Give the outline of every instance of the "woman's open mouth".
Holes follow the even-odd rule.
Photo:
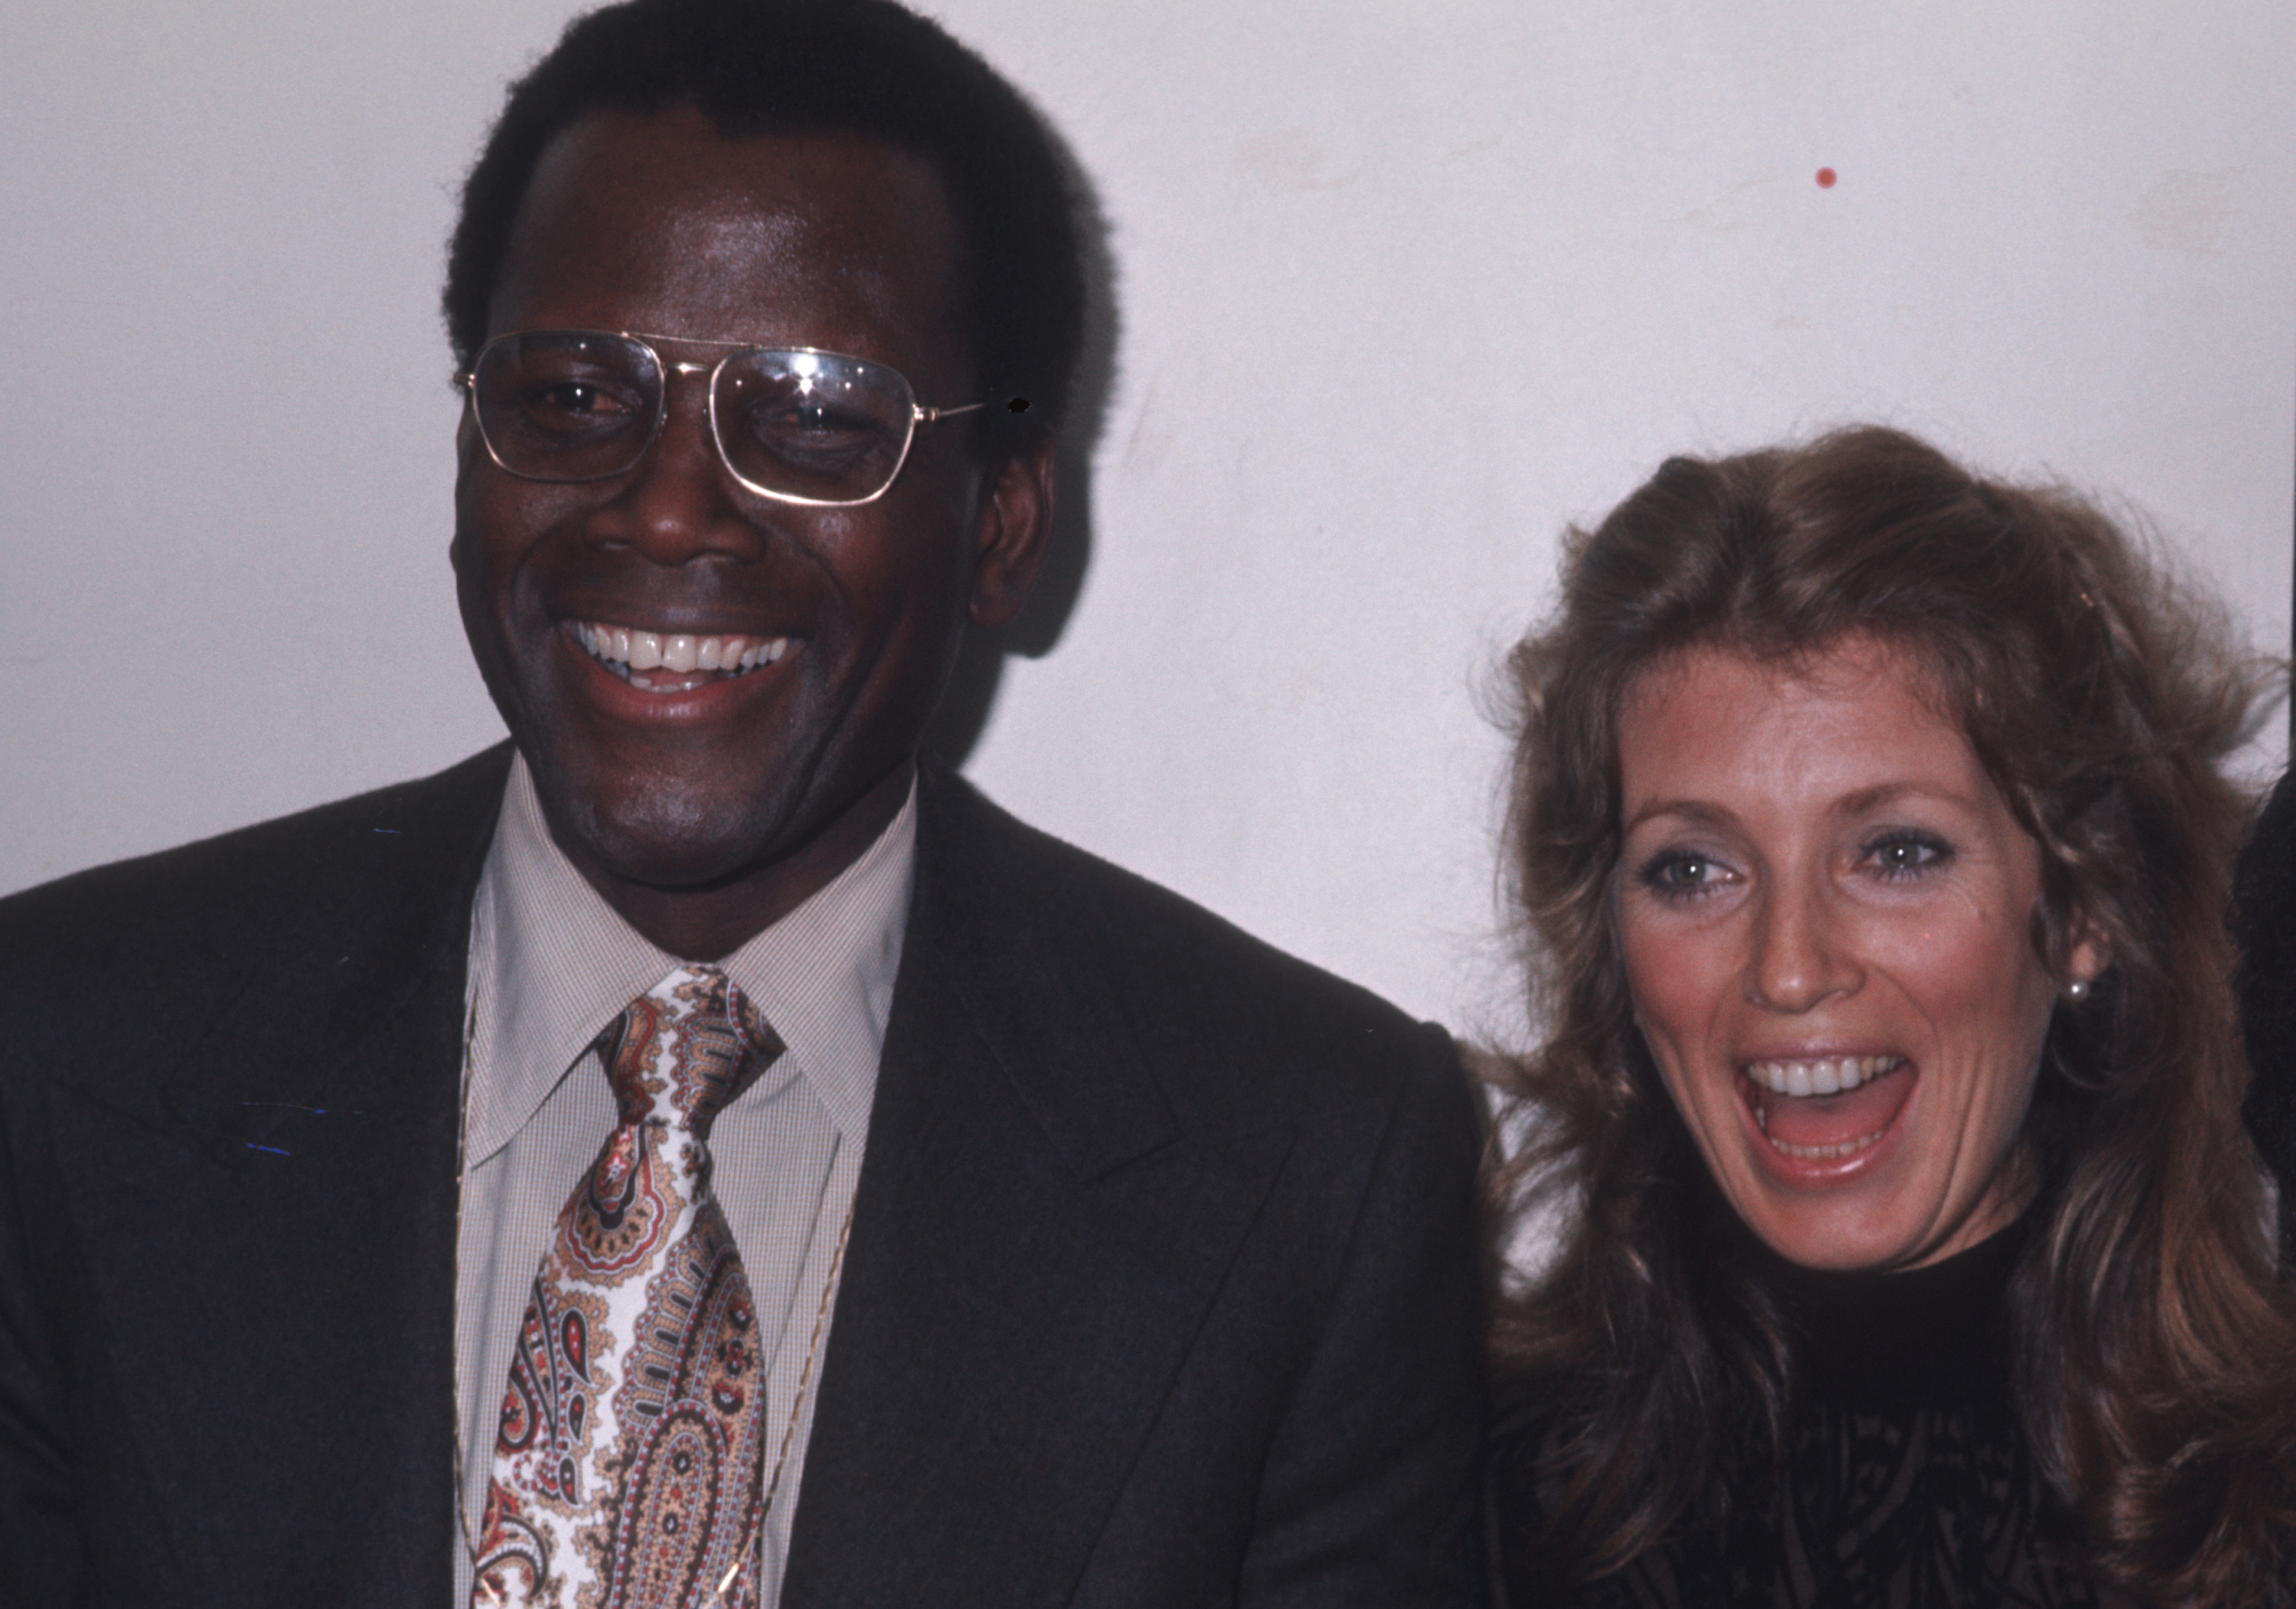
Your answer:
[[[1870,1148],[1888,1129],[1911,1093],[1913,1080],[1903,1075],[1909,1065],[1904,1056],[1886,1054],[1756,1061],[1742,1068],[1742,1094],[1767,1143],[1783,1156],[1806,1162],[1835,1161]]]

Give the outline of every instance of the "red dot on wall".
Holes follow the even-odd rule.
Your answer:
[[[1836,184],[1838,176],[1834,169],[1830,167],[1822,167],[1816,171],[1816,184],[1823,188],[1831,188]]]

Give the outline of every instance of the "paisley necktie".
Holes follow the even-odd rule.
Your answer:
[[[619,1121],[564,1208],[531,1290],[505,1393],[475,1564],[472,1605],[596,1609],[752,1609],[757,1598],[745,1562],[755,1550],[760,1511],[765,1374],[750,1287],[711,1185],[707,1138],[715,1115],[751,1084],[783,1047],[721,971],[684,965],[633,1003],[599,1040]]]

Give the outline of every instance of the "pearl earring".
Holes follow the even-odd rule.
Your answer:
[[[2064,992],[2069,999],[2077,1004],[2085,999],[2087,994],[2089,986],[2085,980],[2074,980],[2068,983]]]

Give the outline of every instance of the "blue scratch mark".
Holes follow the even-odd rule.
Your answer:
[[[297,1103],[275,1101],[261,1101],[250,1099],[242,1101],[242,1107],[278,1107],[301,1111],[316,1115],[325,1115],[327,1109],[314,1107]]]
[[[390,835],[401,835],[399,830],[377,827],[372,830],[377,833]]]
[[[281,1148],[258,1144],[254,1142],[247,1142],[247,1148],[253,1150],[285,1156],[291,1156],[291,1153]]]

